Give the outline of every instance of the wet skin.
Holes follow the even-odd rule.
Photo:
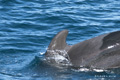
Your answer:
[[[64,30],[60,32],[52,39],[52,40],[45,54],[48,58],[48,56],[52,56],[54,54],[48,51],[52,50],[57,51],[59,50],[63,50],[67,52],[67,56],[66,56],[70,61],[74,67],[86,67],[95,68],[104,69],[115,68],[119,68],[120,66],[120,31],[113,32],[101,35],[88,40],[86,40],[82,42],[72,45],[68,45],[66,42],[66,38],[68,34],[68,30]],[[62,55],[65,53],[59,53]]]

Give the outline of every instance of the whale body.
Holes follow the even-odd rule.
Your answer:
[[[64,30],[60,32],[54,37],[49,45],[47,50],[45,54],[46,57],[52,56],[57,53],[61,55],[65,55],[65,56],[72,64],[72,66],[77,67],[86,67],[102,69],[119,68],[120,68],[120,31],[117,31],[105,34],[89,39],[73,45],[68,45],[66,42],[66,38],[68,34],[68,30]],[[59,51],[64,51],[67,53],[61,52]],[[54,50],[54,54],[53,52]]]

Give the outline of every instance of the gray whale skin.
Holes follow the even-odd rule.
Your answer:
[[[49,45],[47,50],[45,54],[46,57],[54,55],[53,54],[53,53],[48,51],[52,50],[56,51],[60,50],[62,50],[66,51],[68,56],[67,57],[74,67],[86,67],[102,69],[103,69],[120,68],[120,31],[117,31],[101,35],[88,40],[86,40],[82,42],[72,45],[68,45],[66,42],[66,38],[68,34],[68,30],[64,30],[60,32],[54,37]],[[60,53],[58,54],[64,55],[64,53]]]

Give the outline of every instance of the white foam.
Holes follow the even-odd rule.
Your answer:
[[[45,52],[40,52],[40,55],[43,55],[44,53]]]
[[[93,71],[100,72],[104,72],[106,70],[100,69],[93,69]]]
[[[78,69],[72,69],[73,71],[78,72],[87,72],[91,70],[87,68],[80,68]]]
[[[70,62],[68,58],[66,58],[66,55],[68,55],[66,51],[64,50],[47,50],[48,54],[52,54],[48,57],[47,56],[47,60],[50,61],[55,61],[55,63],[62,65],[70,65]]]
[[[86,68],[80,68],[79,71],[85,71],[85,72],[90,70]]]

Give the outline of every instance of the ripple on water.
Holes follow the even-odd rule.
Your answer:
[[[103,72],[94,72],[96,73],[88,71],[86,68],[82,68],[76,71],[69,69],[64,69],[52,67],[46,64],[44,64],[44,61],[40,60],[41,59],[34,57],[40,53],[38,52],[43,52],[42,56],[41,54],[42,59],[46,50],[46,49],[54,35],[58,32],[64,29],[68,29],[69,30],[69,34],[67,38],[67,43],[70,44],[74,44],[99,35],[102,34],[114,31],[120,30],[120,13],[120,1],[118,0],[64,0],[33,0],[29,1],[25,0],[0,0],[0,54],[0,79],[5,80],[11,79],[12,80],[22,80],[27,79],[25,80],[36,79],[50,79],[61,80],[59,79],[66,80],[70,79],[83,80],[87,79],[90,80],[103,79],[105,80],[110,78],[103,77],[101,78],[100,75],[108,75],[108,77],[110,73],[107,74]],[[111,71],[113,75],[119,74],[119,70],[113,70]],[[23,68],[19,72],[15,72],[17,68]],[[23,69],[24,65],[25,66],[29,66],[27,68]],[[64,58],[62,57],[58,56],[60,57],[58,58]],[[118,79],[116,75],[116,79],[117,80]],[[19,73],[16,75],[14,74]]]

